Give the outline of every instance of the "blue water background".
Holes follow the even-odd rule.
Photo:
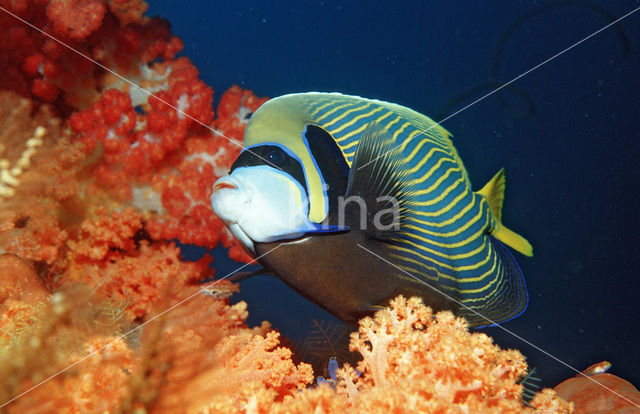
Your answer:
[[[531,300],[525,315],[503,325],[511,334],[497,328],[484,329],[500,346],[521,349],[548,387],[576,374],[546,353],[580,370],[603,359],[613,362],[612,372],[640,387],[640,328],[638,307],[640,290],[640,11],[618,24],[628,38],[628,55],[617,31],[611,27],[516,81],[514,85],[528,94],[535,104],[535,113],[525,120],[512,116],[493,95],[444,122],[469,172],[474,189],[478,189],[503,166],[508,171],[503,223],[532,241],[535,257],[516,256],[526,277]],[[165,17],[185,43],[184,52],[200,70],[202,79],[215,89],[216,99],[233,83],[253,90],[257,95],[273,97],[290,92],[336,91],[397,102],[434,117],[457,95],[489,80],[494,51],[506,29],[520,16],[542,5],[557,5],[526,20],[508,37],[499,66],[499,79],[507,82],[606,25],[609,21],[585,5],[566,2],[500,0],[487,2],[460,1],[364,2],[297,1],[229,2],[151,0],[149,14]],[[263,276],[241,282],[241,292],[235,299],[248,301],[251,325],[265,319],[294,340],[305,336],[313,319],[330,319],[326,313],[304,300],[275,278]],[[640,6],[638,1],[601,0],[593,2],[619,17]],[[215,264],[218,278],[239,266],[218,250]],[[504,97],[520,110],[528,109],[526,102],[507,92]],[[485,89],[455,108],[459,109],[484,94]],[[186,250],[191,257],[202,250]]]

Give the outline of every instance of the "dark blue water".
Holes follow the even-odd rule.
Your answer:
[[[526,277],[531,298],[526,314],[503,325],[513,334],[494,328],[484,330],[502,346],[520,349],[549,386],[575,374],[568,367],[524,343],[521,338],[579,370],[605,359],[613,362],[612,372],[640,386],[640,328],[638,308],[640,289],[640,11],[514,82],[523,95],[508,90],[503,96],[510,105],[506,110],[497,96],[491,96],[445,121],[477,190],[503,165],[507,171],[507,189],[503,223],[528,238],[534,246],[534,258],[517,257]],[[307,91],[337,91],[400,103],[435,118],[457,95],[490,81],[493,66],[502,82],[512,79],[608,24],[610,20],[595,8],[600,7],[618,18],[640,6],[638,1],[553,2],[504,0],[488,2],[404,2],[397,6],[368,1],[331,2],[327,1],[227,2],[151,0],[150,14],[165,17],[185,43],[184,52],[200,70],[202,79],[216,90],[216,97],[233,84],[254,90],[257,95],[274,97],[285,93]],[[266,319],[293,339],[304,336],[312,318],[329,319],[327,315],[275,279],[264,276],[242,282],[240,298],[249,302],[251,324]],[[223,276],[238,265],[217,253],[217,276]],[[541,6],[543,10],[523,19],[507,39],[501,37],[519,17]],[[489,91],[482,89],[447,113],[451,114]],[[494,62],[494,53],[502,38],[504,47],[499,62]]]

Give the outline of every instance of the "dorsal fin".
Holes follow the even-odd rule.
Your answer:
[[[477,192],[477,193],[482,195],[488,201],[493,216],[497,221],[501,222],[505,188],[506,177],[504,168],[501,168],[494,176],[484,187]]]
[[[487,200],[495,223],[491,233],[494,237],[515,250],[527,256],[533,256],[533,249],[530,243],[524,238],[506,227],[502,223],[502,211],[506,181],[505,171],[503,167],[484,187],[476,192]]]

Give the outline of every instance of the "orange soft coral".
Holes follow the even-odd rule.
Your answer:
[[[219,382],[236,375],[247,378],[254,367],[266,373],[259,387],[271,386],[277,393],[284,393],[310,377],[296,377],[297,369],[290,360],[287,351],[276,348],[277,339],[264,339],[269,327],[267,323],[257,329],[248,329],[244,322],[247,315],[246,304],[229,305],[228,294],[236,289],[228,282],[220,281],[209,287],[208,294],[200,293],[198,287],[177,287],[175,295],[185,302],[171,312],[161,316],[139,330],[133,330],[120,311],[114,311],[112,300],[105,301],[96,296],[93,289],[81,288],[55,293],[50,301],[40,304],[28,330],[14,324],[3,330],[12,341],[0,340],[0,375],[7,379],[0,387],[0,404],[5,402],[34,386],[39,385],[7,406],[9,412],[93,412],[116,411],[126,407],[145,408],[149,412],[183,412],[188,404],[196,404],[199,397],[209,401],[213,397],[197,386],[202,375],[215,370]],[[239,362],[226,369],[223,360],[218,357],[218,344],[231,334],[243,339],[225,340],[225,350],[243,357],[233,360]],[[154,306],[152,313],[160,314],[171,305],[172,296],[168,296]],[[51,380],[38,384],[54,374]],[[129,336],[116,336],[127,331]],[[272,386],[279,379],[279,387]],[[70,370],[64,369],[76,363]]]
[[[211,284],[207,294],[199,293],[199,288],[193,287],[181,290],[180,297],[187,300],[159,318],[146,325],[140,337],[140,345],[139,353],[142,357],[140,367],[132,379],[133,391],[131,406],[137,401],[153,407],[153,412],[164,413],[185,412],[189,406],[212,397],[212,385],[208,383],[197,385],[198,378],[208,372],[214,371],[219,374],[214,380],[223,380],[225,375],[219,370],[223,362],[216,357],[214,349],[219,342],[227,336],[240,334],[245,331],[249,334],[265,334],[269,328],[268,324],[252,330],[247,329],[244,321],[248,314],[244,302],[229,306],[228,294],[236,289],[228,282],[220,281]],[[153,313],[160,313],[168,308],[167,303],[158,303]]]
[[[116,411],[128,393],[129,372],[133,367],[133,352],[122,338],[103,336],[98,336],[87,339],[81,348],[81,353],[75,353],[63,362],[67,366],[79,360],[87,354],[96,352],[92,357],[82,362],[80,367],[73,373],[65,373],[39,386],[31,392],[28,397],[17,399],[10,407],[7,413],[34,413],[67,412],[71,413],[106,412]]]
[[[73,253],[74,261],[78,264],[108,261],[112,262],[135,250],[136,246],[134,236],[142,227],[142,217],[132,209],[126,209],[109,215],[105,208],[101,207],[96,211],[95,216],[83,222],[77,241],[70,240],[69,244]]]
[[[27,330],[37,317],[37,311],[38,305],[49,297],[49,293],[45,288],[32,267],[25,261],[14,255],[5,253],[0,255],[0,343],[4,341],[10,341],[13,333],[19,331]]]
[[[128,381],[127,370],[131,368],[133,354],[126,343],[113,335],[122,326],[118,316],[108,311],[108,304],[95,300],[88,290],[80,288],[71,291],[54,293],[51,297],[36,306],[27,330],[16,324],[5,326],[5,337],[0,343],[0,376],[5,379],[0,387],[0,398],[3,403],[30,389],[54,374],[68,367],[88,354],[115,340],[110,347],[102,349],[90,359],[35,388],[25,397],[19,398],[7,408],[7,412],[85,412],[96,409],[110,410],[117,406],[126,389],[121,386]]]
[[[203,294],[195,287],[182,288],[177,295],[185,301],[170,312],[164,313],[171,303],[170,297],[155,306],[152,312],[160,315],[138,331],[131,331],[122,324],[126,320],[114,315],[86,289],[56,294],[50,303],[45,306],[31,329],[21,336],[9,355],[0,351],[0,374],[11,376],[12,380],[0,387],[1,403],[34,386],[38,386],[9,405],[8,412],[46,412],[50,409],[62,412],[96,412],[138,409],[153,413],[205,412],[240,412],[250,407],[269,407],[284,399],[290,400],[314,378],[308,364],[295,365],[291,359],[291,351],[279,345],[279,334],[270,330],[266,322],[260,328],[248,329],[243,321],[248,316],[244,302],[231,306],[225,293],[233,291],[228,282],[216,282]],[[39,385],[40,381],[77,362],[74,367]],[[124,328],[131,333],[126,337],[115,337],[113,332]]]
[[[42,284],[33,268],[25,261],[19,257],[11,254],[0,254],[0,307],[6,300],[17,300],[30,305],[36,305],[48,298],[49,293]]]
[[[441,312],[435,315],[417,298],[406,299],[399,297],[391,301],[390,308],[377,312],[374,318],[364,318],[360,323],[359,331],[352,335],[350,350],[361,352],[363,359],[357,366],[359,374],[349,367],[341,371],[342,380],[340,388],[348,397],[352,410],[360,412],[499,412],[528,411],[521,401],[521,386],[516,382],[526,373],[526,364],[523,356],[515,350],[500,350],[486,334],[468,332],[466,320],[454,317],[450,312]],[[559,412],[567,412],[569,406],[560,404]]]
[[[67,202],[79,192],[80,186],[75,177],[76,172],[81,168],[84,157],[68,140],[61,138],[61,121],[53,116],[51,108],[45,106],[35,110],[32,102],[11,92],[0,92],[0,123],[3,127],[0,133],[0,233],[0,247],[2,251],[14,253],[23,258],[42,262],[52,266],[61,258],[61,253],[68,234],[59,221],[58,214],[61,210],[62,204]]]
[[[60,120],[54,117],[50,107],[46,107],[35,109],[31,101],[20,97],[14,93],[0,90],[0,124],[2,128],[0,132],[0,201],[5,201],[24,196],[41,195],[51,181],[50,172],[51,165],[57,162],[50,159],[57,141],[60,136]],[[2,209],[4,213],[13,206],[3,203]]]
[[[227,281],[216,282],[204,295],[195,287],[183,287],[179,296],[187,300],[170,312],[164,313],[171,302],[157,303],[152,312],[160,316],[126,341],[112,335],[119,325],[111,313],[96,313],[100,303],[85,300],[93,295],[89,292],[56,294],[32,330],[15,347],[10,362],[4,361],[0,372],[13,378],[1,391],[5,401],[93,351],[98,351],[87,360],[38,387],[9,405],[9,412],[39,412],[43,406],[66,412],[139,409],[152,413],[200,412],[205,413],[271,412],[293,413],[320,412],[492,412],[534,412],[522,404],[516,379],[524,370],[523,357],[515,351],[500,351],[485,335],[468,333],[465,322],[446,312],[435,315],[417,299],[396,298],[390,307],[361,322],[360,330],[352,336],[351,348],[362,353],[363,359],[358,365],[359,373],[348,367],[342,369],[338,392],[326,385],[305,389],[313,377],[310,366],[291,362],[291,351],[279,346],[279,335],[266,325],[250,331],[243,323],[247,315],[245,303],[230,306],[224,292],[228,292]],[[551,390],[545,390],[533,399],[533,406],[544,413],[570,412],[571,407]]]
[[[209,199],[213,183],[221,176],[227,173],[228,169],[240,148],[232,144],[224,138],[217,136],[194,136],[186,140],[180,151],[170,157],[164,167],[157,172],[151,180],[149,191],[157,196],[158,206],[155,207],[138,195],[133,204],[144,210],[160,212],[164,214],[150,214],[147,227],[152,237],[166,239],[177,238],[183,242],[209,247],[216,246],[223,234],[223,224],[212,212]],[[140,193],[140,188],[135,188],[134,194]]]
[[[109,214],[101,207],[96,213],[95,217],[84,222],[77,241],[69,241],[69,257],[70,263],[68,273],[57,280],[60,285],[80,282],[91,287],[102,295],[120,303],[126,303],[129,319],[144,318],[152,307],[161,302],[168,306],[176,302],[179,298],[178,292],[188,286],[193,285],[212,275],[214,271],[208,267],[212,259],[208,254],[196,262],[183,262],[180,257],[180,250],[173,243],[157,242],[149,244],[149,240],[144,238],[144,231],[141,215],[131,208]]]
[[[188,361],[184,355],[175,354],[173,368],[167,374],[167,385],[172,379],[176,382],[168,387],[175,390],[176,384],[182,384],[180,393],[161,393],[157,405],[159,412],[175,412],[179,406],[186,412],[232,413],[243,412],[249,405],[265,409],[285,397],[291,398],[296,395],[298,390],[310,383],[313,378],[311,367],[304,363],[297,366],[291,361],[291,350],[279,346],[279,334],[273,331],[265,334],[256,334],[244,329],[221,340],[214,348],[201,347],[197,337],[191,332],[184,333],[180,336],[189,346],[175,346],[175,349],[189,350],[192,361]],[[185,367],[200,367],[197,371],[185,371]]]
[[[276,400],[280,400],[310,383],[313,378],[311,367],[307,364],[302,364],[296,367],[291,360],[292,352],[287,348],[279,347],[279,333],[272,331],[263,336],[259,335],[250,335],[245,332],[241,335],[227,337],[218,345],[216,352],[219,358],[223,363],[224,369],[228,371],[225,381],[230,387],[237,387],[245,383],[253,381],[260,382],[269,389],[274,390]]]

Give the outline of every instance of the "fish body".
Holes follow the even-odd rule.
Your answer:
[[[371,314],[376,307],[384,305],[389,299],[401,294],[407,297],[418,296],[435,309],[459,309],[456,304],[437,292],[427,288],[419,281],[409,277],[396,267],[370,254],[374,253],[382,257],[388,257],[392,252],[384,242],[370,240],[363,232],[350,231],[328,235],[309,235],[299,239],[257,244],[256,249],[259,256],[265,255],[260,261],[266,269],[275,269],[277,275],[298,293],[327,310],[346,323],[354,324],[361,318]],[[366,246],[368,251],[363,250],[360,246]]]
[[[468,175],[447,131],[427,117],[406,107],[386,102],[333,93],[305,93],[286,95],[267,102],[252,115],[245,134],[245,149],[234,163],[229,176],[221,178],[214,186],[213,208],[252,255],[295,290],[345,321],[353,323],[397,295],[420,296],[436,310],[448,309],[466,317],[473,326],[489,325],[510,319],[525,311],[528,298],[523,276],[507,245],[526,255],[532,255],[530,243],[501,224],[501,213],[504,194],[504,174],[502,170],[478,192],[472,191]]]

